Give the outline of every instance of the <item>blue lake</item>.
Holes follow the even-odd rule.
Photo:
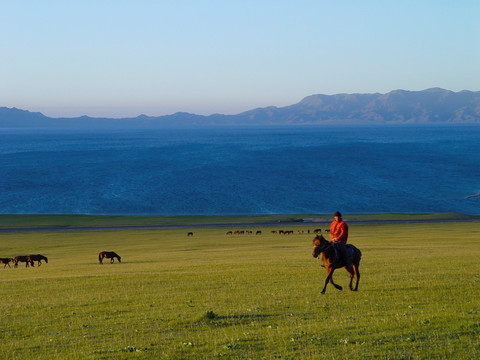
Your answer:
[[[401,125],[397,126],[291,127],[120,130],[36,130],[0,129],[0,214],[99,214],[172,215],[330,213],[339,210],[344,213],[406,212],[411,213],[454,212],[480,215],[480,197],[469,197],[480,192],[480,125]]]

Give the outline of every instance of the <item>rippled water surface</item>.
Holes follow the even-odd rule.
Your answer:
[[[467,197],[480,192],[480,125],[404,126],[241,128],[94,131],[54,130],[0,130],[0,214],[29,214],[155,214],[164,215],[213,214],[330,213],[338,209],[346,213],[407,212],[458,212],[480,215],[480,197]]]

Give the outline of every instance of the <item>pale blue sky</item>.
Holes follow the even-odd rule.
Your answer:
[[[361,93],[385,93],[395,89],[420,90],[432,87],[440,87],[455,91],[480,89],[480,1],[408,0],[404,1],[306,0],[285,1],[277,0],[197,1],[193,0],[157,1],[88,0],[76,1],[0,0],[0,106],[15,107],[40,112],[53,117],[93,116],[128,117],[143,114],[155,116],[184,111],[206,115],[216,113],[233,114],[259,107],[291,105],[312,94]]]

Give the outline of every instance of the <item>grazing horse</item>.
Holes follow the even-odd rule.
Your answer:
[[[335,248],[334,250],[333,244],[328,241],[321,235],[317,235],[313,241],[313,250],[312,255],[316,258],[322,253],[323,264],[327,271],[327,275],[323,289],[320,294],[325,294],[325,292],[328,282],[331,282],[338,290],[342,290],[342,287],[334,283],[332,276],[335,269],[343,267],[350,273],[350,279],[349,288],[353,291],[357,291],[360,277],[359,269],[359,265],[361,258],[361,250],[350,244],[347,245],[347,254],[351,261],[348,267],[337,258]],[[356,283],[355,288],[352,288],[352,284],[354,275],[356,278]]]
[[[15,264],[14,266],[15,268],[18,267],[18,262],[25,262],[27,268],[29,265],[29,264],[33,267],[34,267],[34,263],[30,256],[16,256],[14,260]]]
[[[103,264],[103,259],[105,258],[109,258],[110,260],[111,258],[110,263],[113,263],[115,258],[117,258],[118,262],[121,262],[121,258],[119,255],[112,251],[108,252],[109,251],[103,251],[99,253],[99,263],[102,264]]]
[[[193,232],[189,232],[188,231],[187,236],[193,236]]]
[[[0,258],[0,263],[6,264],[4,266],[5,269],[7,265],[10,267],[9,263],[12,262],[13,264],[14,260],[13,258]]]
[[[41,264],[41,261],[44,260],[46,264],[47,262],[48,264],[48,258],[40,254],[35,254],[37,255],[29,255],[30,259],[33,261],[38,261],[38,266],[42,265]]]

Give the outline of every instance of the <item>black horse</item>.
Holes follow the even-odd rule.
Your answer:
[[[117,258],[118,262],[121,262],[121,258],[119,255],[112,251],[108,252],[109,251],[103,251],[99,253],[99,263],[102,264],[104,258],[108,258],[111,259],[110,263],[113,263],[115,258]]]
[[[48,258],[40,254],[35,254],[37,255],[29,255],[30,259],[33,261],[38,261],[38,266],[40,266],[42,260],[48,263]]]
[[[322,256],[323,264],[327,272],[327,277],[325,280],[325,284],[321,294],[325,294],[326,288],[329,281],[339,290],[342,290],[342,287],[334,283],[332,276],[335,269],[344,267],[350,274],[350,279],[349,288],[353,291],[357,291],[360,277],[359,269],[359,265],[361,258],[361,251],[353,245],[349,244],[347,246],[347,254],[350,260],[350,266],[345,266],[345,264],[338,259],[333,244],[328,241],[321,235],[317,235],[313,241],[313,251],[312,253],[313,257],[317,258],[321,252]],[[356,278],[356,283],[355,288],[352,288],[352,284],[354,275]]]
[[[15,268],[18,267],[18,262],[25,262],[27,268],[30,264],[33,268],[34,267],[34,263],[30,256],[16,256],[14,260],[15,264],[14,265]]]

